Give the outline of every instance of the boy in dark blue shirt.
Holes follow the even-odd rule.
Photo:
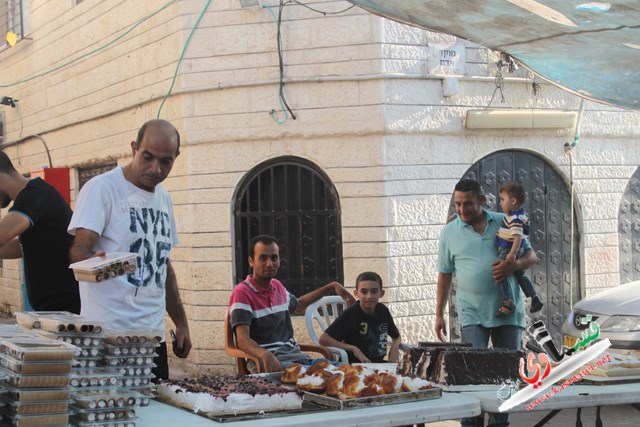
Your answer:
[[[321,345],[341,348],[347,351],[350,363],[358,362],[367,363],[384,363],[387,352],[387,335],[393,339],[389,353],[389,362],[394,363],[398,362],[400,342],[400,334],[387,307],[378,301],[384,294],[382,278],[375,272],[364,272],[357,277],[355,295],[358,300],[357,303],[346,309],[326,330],[318,340]]]

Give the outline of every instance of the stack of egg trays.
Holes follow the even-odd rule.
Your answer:
[[[122,388],[101,389],[87,388],[82,391],[75,391],[72,396],[73,403],[72,407],[73,413],[71,420],[74,425],[80,427],[135,427],[135,423],[137,419],[135,412],[136,407],[140,406],[143,396],[133,391]]]
[[[93,322],[73,313],[65,312],[23,312],[16,313],[16,317],[26,326],[31,324],[42,336],[51,339],[65,342],[76,346],[80,348],[80,352],[74,360],[73,365],[75,371],[80,371],[97,367],[101,357],[99,353],[100,340],[103,335],[103,325],[99,322]]]
[[[80,315],[65,311],[33,311],[29,312],[16,312],[16,323],[21,326],[27,329],[41,329],[41,323],[40,318],[47,319],[51,319],[62,318],[69,322],[69,319],[77,319],[82,317]],[[64,324],[59,322],[54,324],[55,327],[53,331],[56,332],[61,324],[66,329],[68,324]],[[48,328],[52,328],[52,323],[45,319],[46,327]]]
[[[126,389],[140,393],[143,397],[140,402],[141,406],[147,406],[151,398],[155,396],[156,388],[152,371],[155,366],[154,358],[158,356],[156,349],[161,343],[163,331],[145,331],[108,329],[102,340],[101,348],[102,360],[105,367],[114,368],[120,376],[120,385]]]
[[[2,399],[5,405],[1,410],[4,417],[1,425],[11,425],[19,427],[32,426],[67,426],[69,421],[70,389],[69,385],[73,359],[80,349],[63,342],[54,341],[44,338],[28,337],[0,338],[0,374],[6,376],[1,385],[6,391]]]

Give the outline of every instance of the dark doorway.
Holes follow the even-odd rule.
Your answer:
[[[561,328],[564,320],[570,311],[570,301],[576,302],[580,299],[579,278],[580,269],[579,254],[580,235],[576,212],[577,201],[573,203],[574,209],[571,209],[571,192],[561,175],[548,163],[540,157],[521,151],[499,151],[483,158],[466,171],[463,177],[479,181],[486,197],[486,209],[493,211],[500,211],[498,190],[505,182],[514,180],[523,183],[527,197],[525,208],[530,218],[530,240],[539,260],[538,264],[533,266],[529,272],[537,293],[546,304],[539,313],[530,314],[527,301],[527,315],[530,321],[543,320],[557,346],[563,343]],[[460,340],[459,326],[455,301],[455,281],[451,301],[450,318],[451,336],[452,340]],[[449,210],[449,217],[454,214],[453,198]],[[572,231],[571,218],[572,213],[574,221]],[[570,246],[573,234],[573,252]]]
[[[302,295],[332,281],[344,282],[339,198],[336,189],[325,174],[315,165],[305,159],[294,157],[280,157],[260,164],[247,174],[238,187],[234,203],[235,235],[235,284],[251,273],[248,261],[248,246],[253,236],[260,234],[270,234],[275,236],[280,244],[281,265],[277,278],[283,282],[290,292],[297,296]]]
[[[620,284],[636,280],[640,280],[640,167],[634,173],[626,186],[620,206],[618,220],[619,244],[620,276]]]

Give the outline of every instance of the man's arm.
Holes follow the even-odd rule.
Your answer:
[[[9,212],[0,222],[0,259],[13,259],[22,257],[22,252],[17,237],[29,228],[31,224],[28,218],[23,215],[13,212]]]
[[[435,331],[437,338],[444,342],[444,338],[447,334],[446,329],[446,323],[444,319],[444,309],[448,302],[452,283],[452,279],[453,273],[446,273],[438,272],[437,289],[437,298]]]
[[[234,327],[236,338],[237,347],[252,356],[259,358],[264,366],[267,372],[278,372],[283,370],[278,359],[269,351],[258,345],[254,340],[250,338],[250,326],[242,324]]]
[[[340,341],[337,340],[332,337],[325,331],[319,338],[319,344],[325,346],[330,346],[340,348],[346,351],[353,353],[354,357],[358,359],[361,363],[370,363],[370,360],[362,352],[357,346]]]
[[[308,293],[298,298],[298,305],[296,306],[295,313],[304,313],[307,307],[317,301],[321,298],[334,292],[345,300],[348,306],[352,305],[355,301],[355,299],[347,289],[337,282],[332,282],[324,286]]]
[[[505,260],[496,260],[493,264],[493,278],[495,282],[500,282],[506,279],[516,271],[526,270],[531,266],[537,263],[538,259],[535,253],[532,249],[529,249],[524,252],[523,256],[519,258],[514,262],[510,263]]]
[[[0,247],[0,259],[17,259],[22,257],[22,249],[19,241],[16,237],[14,239],[1,246]]]
[[[166,295],[166,310],[176,327],[176,338],[173,344],[173,351],[175,355],[181,358],[186,358],[192,347],[187,317],[180,297],[176,276],[170,260],[167,260]]]
[[[399,353],[401,341],[401,337],[400,336],[392,339],[391,347],[390,348],[388,357],[388,361],[391,363],[397,363],[399,359]]]
[[[94,231],[83,228],[78,228],[75,232],[75,238],[69,252],[69,258],[72,263],[82,261],[92,257],[105,255],[104,251],[95,252],[94,248],[100,236]]]

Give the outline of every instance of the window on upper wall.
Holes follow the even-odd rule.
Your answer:
[[[117,162],[111,161],[113,162],[108,162],[86,166],[78,167],[78,192],[84,184],[92,178],[96,176],[109,171],[117,167]]]
[[[16,41],[24,38],[28,31],[28,0],[0,0],[0,35],[4,39],[0,45],[0,49],[4,49],[10,47],[12,42],[11,40]]]

